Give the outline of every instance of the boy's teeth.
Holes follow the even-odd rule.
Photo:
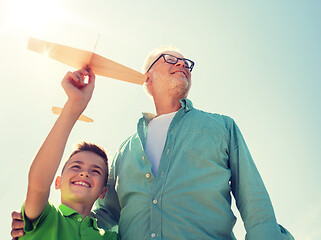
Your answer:
[[[84,182],[80,182],[78,181],[73,183],[76,185],[80,185],[84,186],[89,187],[89,184],[88,184]]]

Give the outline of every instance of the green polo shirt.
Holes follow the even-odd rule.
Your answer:
[[[76,211],[63,204],[62,204],[57,208],[49,202],[46,207],[42,213],[39,218],[34,221],[30,221],[25,215],[24,210],[24,203],[22,209],[22,213],[25,224],[24,230],[26,235],[18,239],[38,240],[42,239],[51,240],[66,240],[71,239],[75,240],[82,239],[99,239],[110,240],[119,239],[118,234],[115,232],[105,231],[97,227],[97,223],[95,218],[89,217],[85,217],[85,218]]]

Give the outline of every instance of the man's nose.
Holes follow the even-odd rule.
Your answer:
[[[174,65],[178,66],[182,66],[186,68],[187,67],[185,61],[181,59],[178,59],[177,63]]]

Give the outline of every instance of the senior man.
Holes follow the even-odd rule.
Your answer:
[[[105,198],[97,202],[94,214],[98,219],[99,226],[108,229],[118,224],[121,238],[125,240],[162,239],[166,240],[179,239],[204,239],[229,240],[236,239],[232,231],[236,220],[231,208],[231,191],[235,199],[237,207],[240,212],[247,233],[246,240],[274,240],[294,239],[286,229],[277,224],[273,208],[269,196],[240,131],[233,119],[223,115],[209,113],[193,108],[192,102],[187,97],[191,84],[191,73],[194,66],[194,62],[183,57],[179,50],[174,48],[158,48],[151,52],[145,62],[143,70],[147,77],[144,87],[154,100],[156,114],[144,113],[137,126],[137,132],[122,143],[112,163],[108,187],[108,192]]]
[[[226,116],[204,112],[193,108],[192,102],[186,98],[191,86],[191,73],[195,62],[185,58],[175,49],[160,48],[153,51],[146,60],[143,70],[147,76],[145,87],[147,91],[152,97],[155,105],[156,115],[146,114],[139,120],[136,133],[124,142],[117,153],[112,164],[107,196],[97,203],[96,215],[101,226],[107,228],[111,222],[119,223],[119,231],[122,239],[235,239],[232,230],[236,220],[231,208],[231,192],[233,193],[247,232],[247,239],[260,240],[293,239],[290,233],[277,224],[271,202],[258,171],[251,157],[240,131],[234,121]]]

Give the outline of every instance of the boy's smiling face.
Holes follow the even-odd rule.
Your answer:
[[[92,204],[99,198],[103,198],[106,193],[107,189],[105,185],[105,179],[107,172],[107,168],[105,160],[101,157],[95,153],[88,151],[82,151],[75,154],[70,158],[66,164],[61,177],[57,177],[56,184],[56,189],[61,189],[61,201],[63,204],[70,205],[70,203],[75,203]]]

